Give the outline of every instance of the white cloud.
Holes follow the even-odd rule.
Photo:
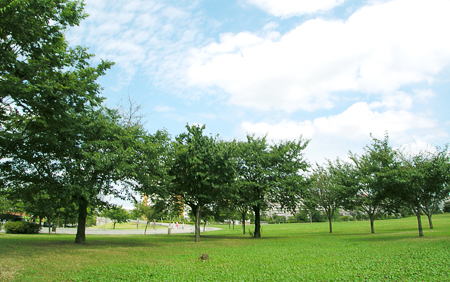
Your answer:
[[[296,121],[292,120],[284,120],[272,123],[262,122],[243,122],[240,126],[242,132],[259,135],[268,135],[269,140],[297,139],[301,136],[312,141],[306,150],[309,161],[322,163],[325,159],[346,158],[350,149],[355,152],[361,153],[363,147],[371,142],[370,133],[376,138],[382,139],[385,133],[388,132],[392,145],[395,146],[410,143],[412,138],[418,141],[414,144],[421,148],[425,148],[429,141],[445,135],[438,127],[437,121],[421,114],[415,114],[403,109],[391,109],[385,104],[381,103],[377,108],[384,107],[385,111],[375,111],[372,104],[357,102],[340,114],[317,118],[313,120]]]
[[[402,86],[424,82],[432,83],[435,76],[450,65],[450,38],[445,35],[450,24],[450,17],[446,14],[450,9],[450,1],[444,0],[395,0],[365,7],[357,11],[346,21],[328,21],[321,19],[310,20],[282,36],[272,37],[246,32],[222,35],[219,42],[192,51],[191,66],[188,71],[188,78],[190,85],[207,89],[221,89],[230,95],[230,102],[236,105],[250,107],[262,110],[275,109],[288,111],[303,110],[311,110],[333,107],[333,96],[335,92],[346,91],[372,93],[384,95],[397,91]]]
[[[344,0],[315,0],[311,1],[289,0],[247,0],[248,2],[273,15],[284,18],[288,18],[294,16],[299,16],[305,14],[309,14],[326,11],[330,10],[344,2]]]
[[[246,133],[251,134],[255,133],[259,136],[263,136],[267,134],[269,139],[280,140],[292,139],[296,139],[302,136],[307,139],[311,138],[315,135],[316,129],[311,121],[299,122],[288,120],[284,120],[279,123],[275,124],[270,124],[266,122],[253,123],[249,122],[243,122],[241,125],[241,129]]]
[[[413,91],[417,98],[421,99],[422,100],[429,100],[427,99],[431,98],[435,97],[435,94],[433,90],[429,89],[414,89]]]
[[[240,128],[249,133],[255,133],[259,135],[268,134],[269,139],[293,139],[297,138],[301,135],[306,138],[313,139],[319,136],[329,136],[326,138],[343,138],[349,140],[365,140],[371,133],[375,136],[383,136],[386,131],[392,136],[396,137],[405,135],[409,132],[435,128],[437,125],[435,120],[403,110],[387,110],[383,112],[373,111],[371,105],[363,102],[359,102],[354,104],[342,113],[335,115],[317,118],[311,121],[310,120],[297,122],[295,121],[283,120],[282,122],[271,124],[263,122],[259,123],[243,122]]]
[[[380,102],[374,102],[370,104],[370,108],[374,108],[385,107],[389,109],[411,109],[413,105],[413,97],[410,95],[404,92],[399,91],[389,94],[390,95],[385,95],[383,96],[383,100]]]
[[[180,3],[180,7],[174,7],[161,0],[120,0],[116,1],[94,0],[86,0],[86,12],[90,15],[86,20],[82,21],[80,26],[70,29],[67,36],[72,44],[91,46],[91,52],[96,54],[96,57],[116,62],[114,68],[119,69],[117,77],[117,84],[119,88],[128,85],[138,73],[149,76],[154,84],[173,85],[179,83],[183,84],[184,73],[180,72],[186,57],[186,52],[199,40],[199,22],[191,15],[192,9],[196,2]]]

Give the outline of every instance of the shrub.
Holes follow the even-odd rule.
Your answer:
[[[342,221],[346,222],[351,220],[353,218],[349,216],[342,216],[341,218],[341,222]]]
[[[36,234],[39,232],[40,228],[39,224],[34,223],[21,221],[16,221],[18,222],[7,222],[4,226],[5,231],[6,229],[6,233],[15,234]]]

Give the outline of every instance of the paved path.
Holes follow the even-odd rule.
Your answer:
[[[106,229],[86,228],[86,235],[144,235],[144,229]],[[176,228],[171,230],[171,234],[190,233],[195,233],[193,225],[185,225],[183,230],[180,224],[177,230]],[[160,228],[155,230],[149,226],[146,233],[147,235],[158,234],[168,234],[168,228]],[[56,234],[71,234],[75,235],[77,228],[57,228],[56,231]],[[206,231],[212,231],[221,230],[220,228],[206,227]],[[48,226],[41,229],[40,233],[48,233]],[[203,232],[203,225],[200,230]],[[55,234],[55,232],[51,233]]]

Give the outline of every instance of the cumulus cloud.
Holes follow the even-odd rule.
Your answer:
[[[288,0],[246,0],[250,3],[256,6],[270,14],[280,17],[284,18],[288,18],[294,16],[300,16],[305,14],[309,14],[328,11],[341,4],[345,1],[343,0],[318,0],[310,1]]]
[[[231,104],[264,110],[275,109],[291,112],[298,110],[313,110],[333,107],[334,96],[338,92],[362,92],[370,94],[385,95],[396,92],[403,86],[424,82],[432,83],[437,75],[450,65],[450,38],[445,36],[450,22],[447,12],[450,8],[450,1],[444,0],[394,0],[375,4],[361,8],[345,21],[317,19],[310,20],[281,36],[243,32],[236,34],[223,34],[218,43],[212,43],[205,47],[192,50],[191,65],[188,71],[188,81],[190,85],[204,89],[219,89],[229,94]]]
[[[437,121],[423,114],[410,112],[400,106],[394,110],[388,102],[383,101],[374,107],[374,103],[357,102],[341,113],[324,117],[319,117],[312,120],[295,121],[286,119],[278,122],[252,122],[246,121],[241,123],[241,132],[260,136],[267,135],[269,140],[274,140],[297,139],[301,136],[312,141],[306,151],[310,161],[320,163],[326,159],[333,159],[337,157],[345,159],[350,149],[355,152],[362,153],[362,148],[371,142],[370,137],[371,133],[375,138],[383,139],[384,133],[388,133],[394,147],[402,145],[406,148],[414,147],[416,151],[418,149],[430,148],[430,142],[446,135],[438,126]]]
[[[374,110],[370,104],[362,102],[357,102],[340,114],[317,118],[313,120],[297,121],[284,120],[278,123],[271,124],[264,122],[255,123],[247,122],[242,122],[241,127],[244,131],[261,135],[268,134],[269,139],[293,139],[297,138],[301,135],[306,138],[313,139],[319,136],[328,136],[328,138],[343,138],[349,140],[365,140],[371,133],[375,136],[382,136],[387,131],[391,135],[395,137],[402,136],[409,132],[435,128],[437,126],[437,122],[431,118],[412,113],[406,110],[388,110],[381,112]]]

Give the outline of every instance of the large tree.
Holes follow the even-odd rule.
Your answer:
[[[234,169],[231,159],[232,155],[229,143],[220,140],[216,137],[204,135],[205,126],[187,125],[187,132],[179,135],[176,138],[174,161],[169,174],[173,176],[173,185],[170,187],[172,195],[181,197],[186,205],[190,207],[194,213],[195,217],[195,242],[200,242],[200,223],[201,211],[205,206],[212,205],[224,199],[225,189],[234,178]]]
[[[305,181],[301,173],[307,170],[308,165],[303,158],[303,151],[309,142],[301,139],[297,141],[283,141],[269,146],[265,136],[261,138],[251,135],[247,135],[247,142],[239,142],[236,163],[236,169],[237,177],[233,187],[236,187],[234,199],[244,215],[246,213],[245,206],[249,207],[253,210],[255,217],[255,226],[254,237],[257,238],[261,237],[260,223],[261,219],[261,212],[267,209],[273,204],[277,203],[284,209],[294,210],[298,203],[300,191],[304,185]]]
[[[70,48],[64,37],[65,30],[69,27],[76,25],[86,16],[83,11],[82,1],[62,0],[55,1],[49,0],[30,1],[26,0],[1,0],[0,5],[0,98],[1,105],[0,112],[1,127],[0,132],[0,158],[7,157],[14,153],[14,148],[18,146],[31,145],[26,149],[38,151],[45,149],[51,150],[52,143],[57,140],[69,145],[73,144],[77,132],[74,131],[72,125],[77,123],[72,112],[81,113],[100,103],[102,99],[99,95],[101,89],[96,79],[103,74],[112,64],[108,62],[101,62],[98,66],[92,67],[90,63],[92,55],[86,52],[86,48],[78,47]],[[34,142],[27,141],[39,134],[39,139]]]
[[[351,205],[361,208],[367,215],[370,221],[371,233],[375,233],[374,228],[374,222],[376,214],[380,212],[394,209],[393,204],[397,201],[390,201],[387,189],[390,184],[390,177],[392,170],[396,169],[396,153],[389,144],[389,139],[387,133],[383,141],[372,137],[372,144],[364,148],[365,153],[361,156],[359,156],[350,152],[350,158],[353,162],[355,166],[354,170],[348,170],[348,176],[347,183],[340,183],[346,185],[350,185],[355,189],[353,197],[349,198]]]
[[[78,209],[78,226],[76,242],[85,242],[85,226],[88,206],[95,206],[102,203],[97,194],[114,194],[124,197],[123,193],[112,185],[124,181],[131,183],[141,182],[145,179],[143,163],[152,167],[151,172],[156,170],[153,162],[147,161],[157,154],[153,148],[158,147],[157,142],[138,126],[132,123],[122,124],[117,112],[102,108],[101,103],[103,99],[100,95],[101,87],[96,81],[113,63],[103,62],[96,66],[90,66],[92,55],[83,47],[70,48],[64,36],[67,28],[78,24],[85,16],[82,1],[64,0],[41,0],[35,1],[24,0],[0,1],[0,97],[1,101],[0,116],[0,137],[1,179],[7,189],[17,190],[40,186],[49,195],[74,201]]]

